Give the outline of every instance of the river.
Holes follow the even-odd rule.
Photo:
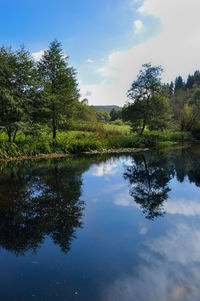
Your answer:
[[[69,301],[73,300],[92,301],[199,301],[200,292],[200,146],[189,148],[179,148],[168,150],[160,150],[125,154],[76,156],[71,158],[6,162],[0,164],[0,300],[7,301],[37,300],[52,301]]]

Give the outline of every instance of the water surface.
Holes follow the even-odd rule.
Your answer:
[[[200,147],[193,147],[189,149],[178,149],[170,151],[158,151],[124,155],[105,155],[44,160],[1,163],[0,168],[0,300],[11,301],[47,300],[120,301],[198,301],[200,294],[200,184]]]

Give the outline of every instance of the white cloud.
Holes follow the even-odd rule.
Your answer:
[[[134,31],[136,34],[140,32],[140,31],[143,27],[143,24],[141,20],[136,20],[133,22],[134,26]]]
[[[32,53],[32,57],[33,57],[35,61],[39,61],[43,55],[44,54],[44,50],[39,50],[41,51],[35,52]]]
[[[126,51],[120,51],[112,53],[109,55],[107,64],[98,70],[104,78],[100,84],[92,85],[82,85],[81,89],[83,92],[87,90],[92,92],[92,96],[88,99],[91,104],[114,104],[123,105],[126,100],[126,93],[130,86],[133,80],[135,80],[141,65],[147,62],[151,62],[155,65],[161,65],[165,68],[164,81],[168,82],[172,80],[180,74],[184,77],[200,68],[199,54],[200,52],[200,37],[199,33],[200,23],[199,13],[200,9],[200,0],[161,0],[145,0],[139,10],[140,16],[151,15],[161,20],[163,31],[157,36]],[[105,81],[108,76],[116,79],[112,81]]]
[[[89,58],[87,60],[88,63],[94,63],[95,61],[93,59]]]

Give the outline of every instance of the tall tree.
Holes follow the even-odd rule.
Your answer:
[[[171,97],[174,93],[174,85],[172,81],[171,82],[169,86],[169,94]]]
[[[161,66],[152,67],[150,63],[143,65],[143,70],[140,70],[137,80],[133,82],[131,87],[128,92],[128,96],[131,100],[127,106],[123,109],[122,114],[124,120],[131,122],[133,129],[139,130],[141,136],[146,126],[152,125],[152,119],[158,118],[162,119],[166,119],[166,113],[168,110],[168,101],[165,87],[162,86],[160,76],[163,70]]]
[[[175,85],[174,90],[175,94],[178,90],[184,89],[184,84],[183,80],[181,76],[178,76],[175,80]]]
[[[194,76],[188,75],[188,76],[186,84],[186,89],[192,89],[192,88],[194,84]]]
[[[5,48],[3,45],[0,49],[0,125],[2,129],[6,131],[9,141],[13,140],[14,142],[18,130],[21,129],[22,130],[26,126],[29,119],[28,112],[28,104],[30,103],[33,92],[35,88],[34,78],[35,74],[35,70],[34,63],[30,56],[29,52],[22,47],[18,50],[14,51],[10,48]]]
[[[41,76],[43,80],[44,86],[44,109],[46,113],[46,117],[44,120],[48,122],[51,126],[54,140],[56,137],[57,129],[68,128],[73,114],[73,109],[75,103],[79,97],[78,86],[76,79],[76,73],[73,67],[68,67],[68,58],[65,56],[61,47],[61,43],[56,40],[50,43],[49,49],[45,51],[43,56],[41,60],[38,65],[38,69]]]

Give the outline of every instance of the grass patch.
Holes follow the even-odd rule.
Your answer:
[[[0,134],[0,159],[6,159],[16,157],[28,157],[52,154],[73,154],[87,152],[95,150],[117,149],[124,148],[138,148],[136,147],[145,148],[150,148],[159,145],[163,147],[171,144],[177,142],[192,141],[193,136],[189,133],[166,131],[154,131],[156,132],[145,131],[143,135],[139,137],[136,133],[132,133],[129,126],[125,125],[106,125],[98,124],[95,129],[93,124],[81,125],[81,129],[65,132],[58,132],[57,138],[53,142],[51,134],[44,132],[38,137],[26,136],[21,133],[18,134],[15,143],[6,141],[8,140],[5,134]]]

